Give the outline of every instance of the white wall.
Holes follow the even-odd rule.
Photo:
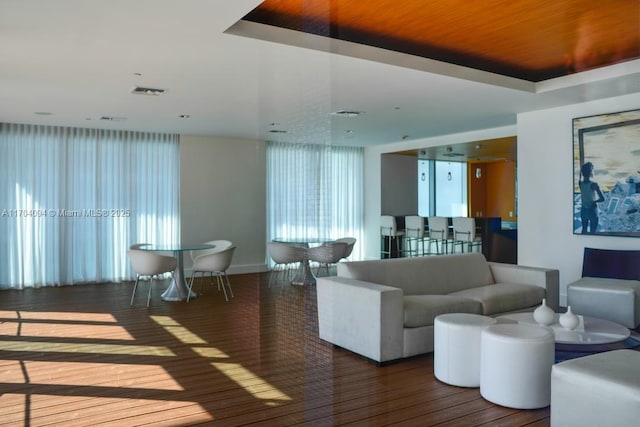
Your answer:
[[[265,142],[216,137],[180,136],[180,181],[181,234],[183,243],[201,243],[208,240],[223,239],[230,240],[237,246],[229,273],[239,273],[261,271],[265,271],[266,227],[266,180]],[[190,267],[190,258],[185,255],[185,264]]]
[[[573,235],[573,161],[572,118],[636,109],[640,108],[640,93],[529,113],[518,114],[517,130],[518,146],[518,264],[556,268],[560,270],[560,303],[566,305],[566,286],[581,276],[583,249],[589,247],[608,249],[640,249],[640,239],[623,237]]]

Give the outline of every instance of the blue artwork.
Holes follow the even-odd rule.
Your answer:
[[[640,237],[640,110],[573,119],[574,171],[574,215],[573,222],[574,234],[581,234]]]

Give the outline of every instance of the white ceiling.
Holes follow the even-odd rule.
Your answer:
[[[261,1],[257,0],[0,0],[0,121],[7,122],[137,130],[191,134],[366,146],[457,132],[515,124],[517,113],[640,91],[640,61],[633,61],[536,84],[392,52],[330,40],[244,22],[235,23]],[[167,94],[155,97],[130,94],[135,85],[167,89]],[[337,110],[355,110],[365,112],[355,119],[330,115]],[[100,117],[125,118],[120,121],[100,121]],[[285,129],[288,133],[272,133],[268,131]],[[178,117],[183,114],[191,115],[188,120]]]

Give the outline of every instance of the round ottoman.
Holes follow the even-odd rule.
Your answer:
[[[480,387],[480,340],[482,330],[487,327],[496,323],[496,319],[482,315],[462,313],[450,313],[437,316],[434,322],[434,374],[437,379],[448,384],[464,387]]]
[[[483,398],[493,403],[507,407],[521,409],[530,409],[546,407],[550,404],[551,382],[551,371],[554,360],[554,335],[550,329],[530,324],[496,324],[483,330],[481,334],[481,356],[480,361],[481,369],[480,392]]]

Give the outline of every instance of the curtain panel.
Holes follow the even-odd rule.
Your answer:
[[[358,240],[352,256],[354,260],[360,257],[359,245],[362,240],[362,235],[364,188],[363,182],[364,160],[364,149],[359,147],[342,147],[318,144],[296,144],[276,142],[267,142],[267,239],[335,239],[345,237],[354,237]]]
[[[49,286],[68,284],[130,280],[132,275],[126,253],[128,247],[135,242],[172,243],[179,239],[179,140],[178,135],[15,124],[0,124],[0,288],[15,288]]]

